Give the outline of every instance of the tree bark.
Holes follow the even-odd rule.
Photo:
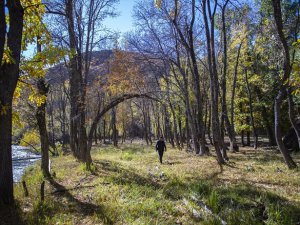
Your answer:
[[[278,146],[289,169],[292,169],[297,167],[296,163],[293,160],[284,144],[282,140],[282,136],[280,126],[280,107],[283,97],[283,93],[280,91],[275,100],[274,108],[275,116],[274,114],[275,122],[275,135],[277,143]]]
[[[188,58],[188,62],[193,76],[194,84],[194,90],[196,101],[196,112],[194,117],[190,118],[190,122],[194,124],[192,127],[192,139],[194,145],[194,149],[196,153],[202,155],[207,153],[207,149],[205,145],[205,132],[203,118],[203,109],[202,94],[200,88],[200,77],[197,60],[194,45],[194,26],[196,18],[196,11],[195,0],[192,0],[191,5],[191,18],[190,22],[186,25],[188,29],[188,38],[187,42],[184,36],[177,23],[177,19],[178,3],[179,2],[175,1],[175,19],[172,21],[179,36],[181,41],[189,55],[191,62],[191,66]]]
[[[104,145],[106,142],[105,138],[106,140],[106,121],[104,118],[103,123],[103,141]]]
[[[13,96],[19,76],[19,67],[20,59],[23,24],[23,20],[24,10],[19,0],[7,0],[6,4],[8,8],[9,20],[9,32],[6,34],[6,27],[7,25],[5,20],[4,1],[1,1],[0,6],[0,62],[2,62],[4,46],[7,44],[7,48],[11,50],[11,56],[14,60],[14,63],[9,63],[5,62],[0,64],[0,138],[0,204],[12,205],[14,203],[13,190],[12,154],[12,104]]]
[[[252,129],[254,141],[254,149],[257,149],[258,141],[258,136],[255,125],[254,121],[253,110],[253,106],[252,102],[253,102],[251,89],[250,88],[248,78],[248,73],[246,68],[245,71],[245,81],[248,95],[249,101],[250,118],[250,121]]]
[[[226,0],[225,3],[222,8],[222,24],[223,44],[223,49],[224,53],[223,60],[223,69],[222,84],[221,82],[222,88],[222,124],[226,123],[225,124],[226,129],[229,137],[230,143],[229,151],[230,150],[235,152],[237,148],[236,143],[234,132],[230,123],[228,116],[227,101],[226,97],[227,91],[226,92],[227,68],[227,43],[226,24],[225,15],[226,7],[229,1],[230,0]],[[222,135],[223,142],[224,144],[224,135]],[[223,126],[221,126],[222,131],[223,130]],[[226,148],[225,144],[223,147]]]
[[[289,169],[297,168],[297,164],[294,162],[287,149],[284,145],[282,139],[282,137],[280,125],[280,109],[285,93],[285,89],[286,83],[289,79],[291,70],[289,50],[288,44],[283,32],[283,26],[281,8],[281,1],[279,0],[272,0],[273,9],[275,22],[276,24],[277,32],[284,51],[284,62],[283,69],[284,73],[283,76],[278,93],[275,99],[274,109],[274,113],[275,135],[277,144]]]
[[[116,148],[118,145],[118,132],[116,126],[116,107],[113,107],[111,111],[111,120],[112,132],[112,136],[113,144]]]
[[[238,48],[238,50],[236,60],[234,71],[233,80],[232,90],[231,97],[231,105],[230,109],[231,121],[231,133],[233,136],[234,141],[235,139],[235,134],[234,117],[234,103],[236,87],[237,82],[238,70],[239,61],[240,55],[242,44],[242,42],[241,42]]]
[[[39,106],[37,108],[36,115],[37,123],[39,130],[40,139],[41,145],[41,153],[42,157],[41,164],[41,169],[45,177],[50,177],[49,164],[49,141],[47,129],[46,120],[46,101]],[[48,90],[48,88],[43,77],[39,79],[37,85],[39,94],[42,95],[47,96]]]
[[[214,41],[214,18],[217,6],[216,1],[213,9],[213,13],[212,11],[209,0],[202,0],[202,9],[205,28],[206,36],[207,47],[208,57],[208,62],[210,78],[211,103],[212,126],[213,140],[218,162],[220,164],[224,164],[225,162],[224,158],[226,157],[226,149],[220,146],[220,127],[218,115],[218,98],[219,94],[218,81],[218,77],[216,63]],[[208,21],[208,15],[209,16],[210,24]],[[223,149],[223,154],[222,156],[221,149]],[[207,16],[207,8],[208,10],[208,14]]]
[[[268,115],[268,111],[266,107],[263,104],[261,107],[261,110],[264,126],[266,129],[267,134],[269,141],[269,145],[272,146],[276,145],[275,135],[274,134],[273,125],[271,121],[270,120],[271,115]],[[255,92],[259,103],[260,101],[261,103],[262,95],[261,90],[257,87],[255,85],[254,90]],[[272,118],[274,117],[273,115]],[[273,106],[272,108],[274,108]],[[272,111],[273,113],[273,110]]]
[[[75,53],[70,60],[70,102],[71,106],[70,115],[70,146],[74,156],[80,161],[86,163],[88,169],[92,161],[90,153],[88,149],[87,137],[85,123],[86,118],[85,107],[85,94],[86,90],[85,85],[85,81],[82,74],[82,64],[81,45],[78,41],[78,37],[76,35],[74,21],[74,0],[67,0],[66,5],[66,14],[68,25],[69,40],[70,48],[75,51]]]
[[[289,118],[293,128],[294,128],[296,135],[297,135],[298,143],[299,149],[300,147],[300,129],[298,125],[297,124],[296,119],[295,121],[294,108],[293,110],[294,106],[293,97],[292,98],[291,90],[289,89],[287,89],[288,100],[289,110],[288,108],[289,114]]]
[[[213,145],[213,141],[211,135],[211,107],[209,103],[208,110],[208,119],[207,132],[208,138],[210,142],[211,145]]]
[[[41,168],[42,172],[45,177],[50,177],[49,164],[49,140],[47,128],[46,117],[47,93],[48,95],[49,90],[49,86],[45,83],[45,78],[39,78],[37,82],[37,87],[39,95],[44,96],[45,96],[45,100],[42,104],[37,107],[36,115],[37,123],[39,130],[40,139],[41,147],[41,153],[42,157],[41,162]],[[37,52],[40,53],[42,52],[40,41],[40,37],[37,37]]]

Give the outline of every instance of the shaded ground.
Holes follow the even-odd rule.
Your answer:
[[[215,157],[211,156],[199,157],[189,153],[172,149],[167,151],[163,165],[159,165],[157,156],[153,148],[142,145],[124,145],[117,149],[110,146],[103,146],[93,150],[94,163],[92,172],[86,171],[84,165],[78,163],[70,156],[65,156],[53,159],[52,170],[55,174],[52,180],[46,181],[45,202],[40,202],[40,185],[43,179],[37,168],[29,170],[24,178],[29,188],[29,197],[24,198],[21,185],[16,185],[15,191],[17,199],[17,207],[13,210],[2,210],[2,217],[7,219],[0,224],[166,224],[221,224],[221,219],[229,224],[300,224],[300,170],[289,171],[284,164],[280,154],[273,151],[253,150],[249,148],[242,148],[239,153],[229,154],[230,158],[228,165],[224,166],[222,172],[216,162]],[[299,154],[296,159],[299,165],[300,159]]]

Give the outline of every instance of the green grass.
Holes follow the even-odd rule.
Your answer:
[[[220,218],[230,224],[295,224],[300,222],[300,170],[288,170],[285,166],[280,155],[269,151],[258,151],[242,148],[240,153],[230,154],[230,161],[221,173],[214,156],[200,157],[181,151],[169,148],[164,158],[164,164],[160,165],[154,148],[150,146],[131,144],[133,145],[123,145],[118,148],[110,146],[101,146],[93,149],[92,155],[93,161],[92,171],[87,171],[85,165],[75,161],[71,155],[52,158],[52,172],[56,176],[51,180],[46,182],[44,202],[40,202],[40,185],[43,179],[38,166],[28,169],[24,177],[29,189],[29,197],[24,197],[21,184],[15,184],[15,193],[17,201],[17,205],[13,211],[14,224],[160,224],[221,224]],[[207,205],[209,212],[199,205]],[[299,164],[300,157],[296,156],[296,160]],[[10,224],[3,219],[4,224]]]

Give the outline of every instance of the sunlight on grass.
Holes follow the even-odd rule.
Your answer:
[[[213,156],[200,157],[181,151],[169,148],[164,158],[164,163],[160,165],[155,151],[152,146],[140,145],[121,145],[118,149],[111,146],[103,146],[93,149],[92,154],[93,160],[92,171],[87,171],[85,165],[75,161],[71,156],[62,156],[53,159],[52,170],[55,174],[54,179],[63,190],[59,190],[47,181],[45,190],[46,194],[44,203],[40,201],[40,185],[43,180],[42,175],[39,171],[38,165],[27,170],[24,179],[29,187],[29,197],[24,198],[21,183],[14,186],[19,205],[24,211],[23,219],[28,224],[73,224],[78,222],[86,224],[194,224],[221,224],[221,219],[230,224],[294,224],[300,221],[300,189],[299,170],[288,171],[276,153],[247,150],[234,154],[230,154],[230,161],[222,173]]]

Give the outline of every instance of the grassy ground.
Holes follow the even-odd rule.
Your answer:
[[[40,185],[43,178],[37,166],[28,170],[24,177],[29,189],[29,197],[24,197],[21,184],[16,184],[15,193],[17,200],[17,207],[13,215],[14,223],[35,224],[139,224],[221,224],[222,219],[230,224],[300,224],[300,170],[289,171],[284,165],[280,154],[270,151],[241,148],[239,153],[229,154],[230,160],[228,164],[221,169],[217,164],[214,156],[199,157],[192,154],[169,148],[164,158],[164,164],[160,165],[156,154],[152,147],[141,145],[123,145],[117,149],[110,146],[103,146],[94,149],[92,155],[94,162],[91,172],[85,170],[85,166],[75,161],[71,155],[54,158],[52,162],[52,170],[55,174],[54,179],[46,181],[45,198],[44,202],[40,202]],[[294,157],[299,164],[300,160],[299,155]]]

